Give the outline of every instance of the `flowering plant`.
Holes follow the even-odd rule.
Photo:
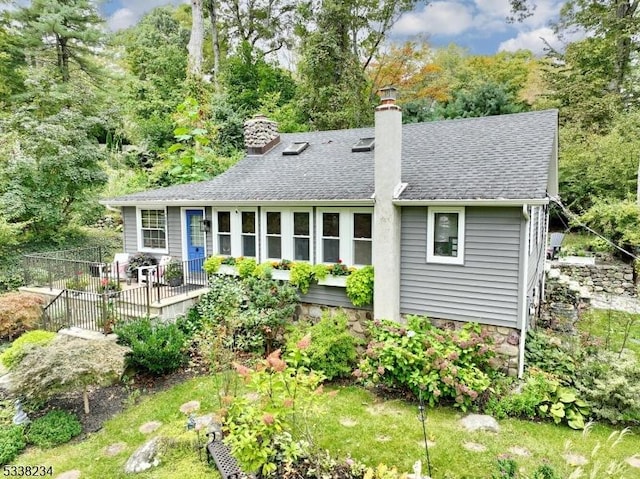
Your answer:
[[[327,267],[329,274],[336,276],[348,276],[352,271],[343,263],[340,258],[336,263],[332,265]]]

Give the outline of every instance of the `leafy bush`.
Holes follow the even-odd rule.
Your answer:
[[[10,369],[21,360],[25,353],[25,346],[34,344],[43,345],[51,341],[56,335],[55,333],[41,330],[35,330],[23,334],[12,343],[11,346],[0,355],[0,360],[4,366]]]
[[[190,338],[199,331],[203,330],[204,324],[203,319],[198,310],[197,305],[188,309],[185,315],[179,316],[176,319],[176,325],[185,336],[186,338]]]
[[[20,362],[13,367],[11,386],[13,393],[34,401],[43,401],[58,394],[83,390],[85,413],[89,413],[88,393],[87,388],[92,385],[108,385],[120,379],[124,369],[125,357],[128,349],[118,345],[111,341],[83,339],[60,335],[47,344],[28,349]]]
[[[174,371],[182,365],[185,359],[184,351],[186,340],[185,336],[175,323],[152,323],[151,318],[141,318],[116,327],[115,332],[118,336],[118,342],[132,348],[127,355],[127,364],[139,370],[144,370],[156,375],[160,375]]]
[[[295,262],[290,268],[291,271],[290,276],[290,284],[296,287],[304,294],[308,293],[311,283],[314,278],[313,276],[314,270],[310,264],[305,262]]]
[[[69,442],[73,438],[82,432],[82,426],[76,415],[62,410],[54,410],[49,412],[45,415],[33,421],[30,426],[27,433],[27,438],[28,442],[42,448],[49,448]]]
[[[346,284],[346,294],[354,305],[359,307],[369,305],[373,303],[374,273],[373,266],[367,266],[354,271],[348,276]]]
[[[18,336],[24,332],[30,330],[35,329],[42,319],[44,300],[41,296],[33,293],[13,292],[0,295],[0,339],[11,339]]]
[[[216,273],[219,269],[223,262],[224,257],[220,256],[210,256],[204,261],[203,265],[203,269],[206,273],[208,277]]]
[[[4,425],[0,425],[0,466],[3,466],[11,462],[23,451],[26,446],[23,427],[14,425],[8,426]]]
[[[581,354],[571,345],[550,333],[538,328],[538,330],[528,330],[525,346],[525,362],[529,368],[539,369],[555,376],[565,384],[571,384],[576,370],[576,364],[581,361]]]
[[[127,266],[127,274],[132,277],[137,278],[138,267],[148,266],[152,266],[157,265],[158,261],[154,256],[148,253],[142,252],[136,252],[129,260]]]
[[[488,334],[481,331],[478,324],[468,323],[460,330],[455,331],[439,329],[432,325],[426,317],[408,316],[406,327],[392,321],[374,321],[371,329],[372,339],[368,346],[365,359],[361,361],[359,368],[354,372],[355,376],[365,381],[410,391],[417,396],[421,390],[431,406],[443,398],[453,399],[456,406],[466,411],[479,396],[489,387],[494,370],[489,361],[495,355]]]
[[[357,340],[348,330],[348,321],[345,313],[341,312],[332,317],[328,313],[324,313],[322,318],[317,324],[293,330],[287,342],[287,350],[293,350],[300,341],[304,340],[303,335],[308,335],[310,342],[306,351],[309,358],[309,367],[314,370],[322,371],[328,380],[349,376],[355,366],[357,358],[357,352],[356,348]]]
[[[245,279],[251,277],[254,273],[256,269],[257,265],[255,258],[241,258],[236,261],[236,264],[240,278]]]
[[[621,354],[617,354],[604,350],[588,357],[580,364],[576,373],[575,385],[580,394],[591,404],[593,412],[597,418],[614,422],[631,422],[640,423],[640,363],[633,353],[625,350]]]
[[[204,295],[200,299],[195,307],[205,323],[214,324],[224,321],[228,317],[234,315],[238,310],[245,299],[245,291],[241,283],[233,278],[215,275],[209,278],[209,291]]]

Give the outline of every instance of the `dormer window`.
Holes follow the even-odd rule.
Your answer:
[[[292,142],[285,150],[284,149],[282,154],[286,156],[291,155],[298,155],[308,148],[309,144],[308,142]]]
[[[361,138],[352,148],[352,152],[368,152],[373,151],[375,144],[375,138]]]

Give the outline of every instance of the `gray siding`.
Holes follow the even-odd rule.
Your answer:
[[[516,327],[518,315],[519,265],[522,212],[521,208],[466,207],[465,265],[426,263],[427,219],[427,207],[403,207],[402,211],[400,308],[402,314],[421,314],[436,318],[464,321],[470,321]]]
[[[345,288],[339,287],[312,284],[307,294],[301,296],[301,302],[322,305],[340,307],[354,308],[354,306],[347,297]]]
[[[546,235],[548,207],[538,207],[536,213],[529,216],[532,218],[532,228],[528,231],[532,233],[529,239],[532,244],[528,260],[527,295],[528,306],[538,302],[541,291],[541,284],[544,273],[544,263],[546,255]],[[531,311],[528,307],[527,311]]]
[[[181,211],[180,207],[167,207],[167,236],[168,254],[173,257],[182,259],[182,224]]]
[[[137,234],[136,230],[137,226],[136,211],[136,207],[123,207],[122,212],[123,226],[123,230],[124,252],[131,254],[138,252],[137,239]]]

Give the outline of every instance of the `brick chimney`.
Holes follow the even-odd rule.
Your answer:
[[[373,245],[373,260],[375,272],[374,293],[374,318],[379,319],[400,320],[400,207],[393,205],[394,194],[401,182],[402,136],[402,110],[395,102],[397,89],[390,87],[381,89],[381,104],[375,109],[375,142],[374,159],[375,195]]]
[[[262,155],[268,151],[280,142],[280,138],[277,123],[260,114],[259,114],[244,123],[244,130],[245,146],[249,155]]]

